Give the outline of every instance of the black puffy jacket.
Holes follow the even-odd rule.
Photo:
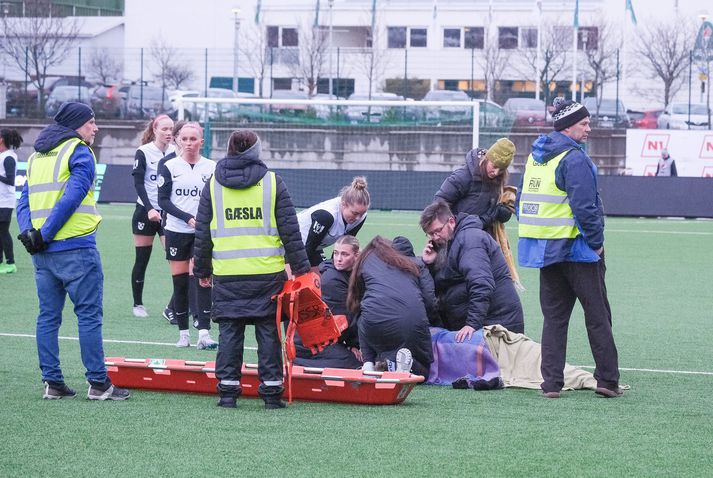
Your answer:
[[[212,318],[219,319],[274,318],[277,309],[272,297],[281,291],[287,276],[285,271],[275,273],[227,276],[214,276],[212,298]],[[279,235],[284,247],[286,257],[294,274],[299,275],[309,272],[310,267],[301,237],[295,209],[286,186],[281,177],[276,174],[276,192],[275,215]],[[233,156],[229,156],[216,163],[215,180],[226,188],[243,189],[253,186],[268,173],[268,168],[260,159],[260,141],[243,153]],[[194,275],[199,278],[210,277],[212,273],[212,252],[213,244],[210,233],[210,223],[213,217],[213,209],[210,191],[210,182],[207,182],[202,192],[196,219],[196,226],[194,250]]]
[[[500,248],[496,241],[482,229],[480,220],[475,216],[460,213],[456,218],[456,226],[453,237],[448,246],[446,263],[438,270],[433,269],[435,285],[444,326],[450,330],[459,330],[466,324],[477,330],[486,325],[500,324],[510,330],[520,333],[524,332],[524,322],[521,302],[512,281],[506,261]]]
[[[434,199],[441,199],[449,204],[454,214],[463,213],[479,216],[484,228],[490,227],[495,219],[496,212],[495,207],[499,200],[500,194],[500,188],[493,181],[483,180],[479,164],[487,151],[481,148],[472,150],[466,155],[465,164],[453,172],[442,184]],[[509,215],[503,223],[510,219]]]

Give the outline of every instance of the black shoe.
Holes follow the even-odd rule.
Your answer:
[[[468,377],[462,377],[452,382],[452,388],[455,389],[468,389],[470,388],[470,384],[467,378]]]
[[[174,312],[173,310],[167,307],[163,310],[162,316],[172,325],[177,325],[177,321],[175,317]]]
[[[67,386],[64,382],[58,383],[54,383],[44,382],[45,386],[43,394],[43,399],[50,399],[48,400],[67,398],[72,398],[76,396],[76,392],[72,389]]]
[[[217,404],[218,407],[229,408],[237,408],[236,397],[230,396],[224,396],[219,398],[219,400]]]
[[[120,401],[128,399],[130,396],[129,390],[121,388],[111,385],[107,388],[102,390],[102,387],[90,384],[88,389],[87,396],[87,400],[97,400],[101,401],[110,400]]]
[[[280,409],[285,408],[287,407],[287,403],[282,400],[278,398],[278,399],[265,400],[265,409]]]
[[[623,391],[618,388],[614,390],[603,387],[596,387],[595,394],[599,395],[606,398],[615,398],[623,396]]]

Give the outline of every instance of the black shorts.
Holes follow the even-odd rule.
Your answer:
[[[155,235],[163,236],[164,234],[163,226],[161,221],[150,221],[148,218],[148,212],[144,206],[137,204],[132,219],[132,231],[134,235],[149,236],[153,237]]]
[[[13,208],[0,208],[0,223],[9,223],[11,222],[14,210]]]
[[[183,233],[165,230],[166,259],[172,261],[183,261],[192,259],[193,255],[193,250],[195,235],[194,233]]]

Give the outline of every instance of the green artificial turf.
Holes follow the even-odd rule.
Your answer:
[[[79,391],[75,400],[43,401],[34,338],[7,334],[33,335],[37,301],[30,258],[16,241],[18,273],[0,277],[2,304],[0,326],[0,476],[208,476],[533,476],[579,476],[626,475],[706,476],[713,467],[713,396],[712,297],[713,269],[713,221],[608,218],[606,235],[607,279],[623,383],[632,386],[621,399],[605,400],[588,391],[566,392],[560,400],[545,400],[534,390],[476,392],[429,386],[416,387],[403,405],[378,407],[297,402],[285,410],[265,411],[260,400],[241,399],[237,410],[218,409],[212,396],[136,391],[128,402],[88,402],[77,341],[60,341],[63,368],[68,384]],[[134,261],[130,227],[131,205],[100,205],[103,220],[98,237],[105,271],[105,354],[111,356],[213,360],[215,352],[175,349],[178,332],[159,316],[170,295],[170,277],[157,240],[147,277],[144,302],[152,317],[138,320],[131,315],[130,271]],[[364,243],[375,234],[411,237],[417,251],[424,245],[416,213],[373,211],[359,237]],[[526,317],[526,333],[538,342],[542,324],[538,300],[538,271],[519,269],[526,289],[521,295]],[[568,362],[584,366],[593,366],[579,305],[571,320]],[[68,303],[60,335],[77,337],[76,320]],[[516,249],[515,223],[507,228]],[[117,343],[110,340],[152,342],[157,344]],[[255,362],[255,351],[248,350],[245,359]],[[250,333],[247,345],[255,346]]]

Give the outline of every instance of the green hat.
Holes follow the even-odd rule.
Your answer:
[[[506,138],[500,138],[486,151],[486,158],[492,162],[498,169],[506,170],[512,162],[516,149],[516,148],[513,142]]]

